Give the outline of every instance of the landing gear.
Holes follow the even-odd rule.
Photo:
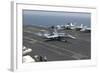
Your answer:
[[[62,42],[67,42],[67,40],[62,40]]]

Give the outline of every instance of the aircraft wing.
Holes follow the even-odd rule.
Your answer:
[[[59,36],[57,34],[53,35],[46,34],[45,35],[44,34],[45,38],[51,39],[49,38],[55,38]]]
[[[73,39],[75,39],[77,38],[69,34],[66,36]]]

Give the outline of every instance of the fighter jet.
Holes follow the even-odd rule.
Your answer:
[[[58,41],[62,41],[66,42],[67,40],[64,38],[70,38],[75,39],[77,38],[69,34],[65,34],[64,32],[58,32],[57,29],[54,28],[53,31],[51,31],[47,32],[47,31],[43,33],[42,34],[43,37],[48,41],[54,40]]]
[[[81,25],[76,27],[76,30],[79,31],[84,27],[82,23]]]
[[[79,31],[86,32],[91,32],[91,28],[89,28],[86,26],[85,26]]]
[[[75,29],[75,25],[72,24],[74,23],[69,23],[66,25],[65,26],[66,29],[72,29],[70,30]]]

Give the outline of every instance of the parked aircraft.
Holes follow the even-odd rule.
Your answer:
[[[86,26],[85,26],[79,31],[86,32],[91,32],[91,28],[89,28]]]

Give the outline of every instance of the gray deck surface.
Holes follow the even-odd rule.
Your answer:
[[[30,55],[30,56],[34,58],[34,55],[38,55],[45,56],[47,57],[48,61],[53,61],[68,60],[78,60],[91,59],[91,35],[90,33],[86,33],[78,31],[72,30],[62,30],[66,33],[67,35],[67,33],[72,35],[76,37],[76,39],[74,39],[66,38],[67,42],[57,41],[47,41],[49,42],[45,41],[45,39],[44,38],[39,36],[34,33],[37,33],[41,31],[41,30],[45,30],[49,31],[48,30],[47,28],[38,27],[28,26],[24,26],[23,29],[23,45],[32,49],[32,52],[28,54]]]

